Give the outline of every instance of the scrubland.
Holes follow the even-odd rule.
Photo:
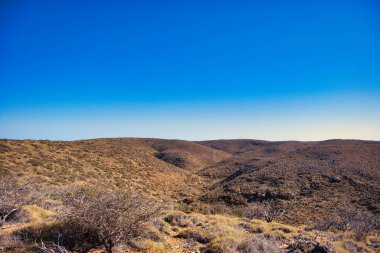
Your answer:
[[[88,140],[70,142],[23,140],[0,140],[0,252],[44,252],[48,253],[87,252],[198,252],[219,253],[278,252],[380,252],[380,142],[331,140],[323,142],[272,142],[248,140],[228,140],[197,142],[173,140],[119,138]]]

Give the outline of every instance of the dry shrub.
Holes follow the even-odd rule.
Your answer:
[[[21,206],[28,203],[28,195],[30,191],[28,187],[19,185],[15,177],[9,176],[0,177],[0,228],[5,225],[6,222],[15,221],[20,219],[20,214]]]
[[[164,219],[166,222],[173,226],[186,227],[193,225],[192,221],[190,221],[188,216],[185,213],[181,212],[175,212],[167,215]]]
[[[279,247],[279,245],[277,241],[271,240],[265,238],[266,237],[259,237],[252,237],[240,243],[237,247],[237,252],[242,253],[253,253],[251,252],[260,253],[278,253],[283,252]]]
[[[170,252],[170,248],[169,250],[166,245],[162,243],[158,242],[150,241],[152,240],[147,240],[145,243],[145,244],[142,251],[145,253],[166,253]]]
[[[191,239],[200,243],[205,244],[209,243],[213,238],[214,240],[214,236],[202,229],[198,228],[189,228],[187,229],[181,230],[177,236],[179,238],[187,239]]]
[[[23,246],[22,241],[19,236],[11,234],[8,234],[0,236],[0,252],[2,252],[2,250],[7,251],[11,251],[17,248],[21,248]]]
[[[295,240],[287,247],[288,251],[286,252],[293,252],[320,253],[332,253],[332,247],[327,241],[327,244],[323,245],[316,241],[315,242],[316,237],[313,239],[307,238],[300,235],[293,239]]]
[[[52,243],[45,244],[44,242],[40,242],[42,243],[36,245],[36,248],[38,252],[45,253],[70,253],[70,251],[69,251],[62,246],[58,244],[54,243],[50,242]]]
[[[237,253],[236,248],[238,244],[237,240],[239,239],[237,238],[232,237],[229,237],[225,238],[217,238],[214,240],[209,244],[207,246],[203,252],[208,253]]]
[[[250,219],[264,219],[268,222],[272,222],[274,219],[278,219],[279,218],[283,215],[285,211],[276,207],[274,202],[272,200],[268,200],[266,201],[250,203],[248,206],[243,212],[244,216]]]
[[[264,229],[260,227],[255,227],[252,225],[248,223],[241,223],[236,226],[237,229],[245,231],[249,233],[263,233],[264,231]]]
[[[146,224],[158,215],[160,208],[156,202],[150,199],[129,192],[115,191],[116,192],[103,193],[95,195],[89,195],[84,192],[82,192],[71,200],[68,208],[59,219],[65,224],[75,224],[81,233],[93,235],[105,248],[108,253],[112,252],[113,247],[117,244],[123,243],[129,245],[133,245],[134,241],[142,238],[148,236]]]
[[[116,245],[118,248],[120,245],[135,246],[134,243],[140,239],[151,236],[147,227],[147,223],[155,218],[161,210],[160,205],[151,199],[129,192],[121,191],[100,191],[97,189],[85,187],[78,187],[62,194],[65,206],[55,214],[56,221],[47,225],[25,229],[22,233],[29,241],[42,241],[52,245],[53,242],[62,246],[69,250],[80,252],[86,252],[94,247],[104,246],[108,253],[112,253]]]
[[[204,251],[206,253],[279,253],[284,252],[279,247],[279,243],[274,240],[265,238],[264,236],[254,236],[256,237],[251,237],[240,242],[236,240],[238,238],[224,238],[220,240],[216,240],[211,243]]]
[[[60,245],[66,249],[72,250],[78,252],[87,252],[91,249],[100,245],[101,243],[96,235],[95,231],[83,231],[79,224],[59,222],[52,222],[48,224],[41,224],[33,226],[29,226],[14,233],[23,239],[24,243],[31,245],[35,244],[35,251],[42,251],[41,246],[43,249],[42,243],[44,243],[47,248],[51,250],[55,244]]]
[[[331,230],[348,231],[352,231],[354,236],[355,240],[359,241],[363,241],[367,235],[374,231],[380,231],[380,218],[376,216],[368,211],[363,210],[351,207],[352,208],[340,209],[339,212],[340,218],[335,220],[322,222],[315,225],[315,228],[321,230]]]
[[[154,219],[152,222],[153,227],[159,231],[162,232],[166,232],[167,234],[167,224],[165,222],[160,219]]]

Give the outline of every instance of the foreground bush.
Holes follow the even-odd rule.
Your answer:
[[[48,225],[26,229],[22,234],[31,241],[44,242],[50,244],[55,243],[73,251],[82,252],[86,252],[93,248],[104,246],[107,253],[112,253],[115,245],[122,245],[133,246],[135,242],[148,235],[146,224],[158,215],[160,209],[159,205],[155,202],[147,198],[131,193],[123,191],[105,192],[98,192],[93,189],[83,188],[70,191],[63,194],[64,206],[56,215],[56,219]]]
[[[86,234],[90,234],[103,244],[107,252],[111,253],[114,245],[121,243],[130,244],[137,240],[145,235],[147,230],[145,226],[147,222],[152,220],[157,214],[160,208],[152,200],[146,199],[131,193],[119,191],[105,194],[100,194],[96,196],[85,195],[81,195],[79,199],[77,198],[68,203],[70,206],[68,210],[61,219],[66,224],[74,224],[79,228],[79,232]]]

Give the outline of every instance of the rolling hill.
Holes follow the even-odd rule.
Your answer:
[[[330,140],[331,141],[305,143],[289,142],[270,143],[264,142],[234,141],[220,141],[206,142],[206,145],[231,152],[235,155],[214,165],[208,167],[203,170],[201,175],[213,178],[217,177],[221,179],[211,187],[209,191],[202,196],[203,201],[216,202],[222,202],[232,207],[265,200],[272,200],[282,208],[286,209],[287,214],[282,217],[283,221],[294,223],[304,223],[339,218],[339,209],[352,208],[365,209],[377,215],[380,213],[380,142],[354,141]]]
[[[380,218],[380,142],[355,140],[332,140],[316,142],[302,142],[290,141],[274,142],[255,140],[231,140],[193,141],[131,138],[116,138],[73,141],[18,140],[0,140],[0,177],[11,175],[17,179],[19,184],[46,191],[57,191],[80,185],[88,185],[111,189],[128,189],[136,193],[147,195],[174,208],[202,218],[217,214],[238,217],[247,216],[247,210],[265,204],[282,214],[273,216],[274,220],[293,226],[319,227],[325,229],[333,228],[331,224],[340,222],[347,214],[362,213],[374,220]],[[366,246],[370,252],[380,245],[380,241],[374,246]]]

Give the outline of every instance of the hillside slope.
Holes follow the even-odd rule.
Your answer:
[[[269,143],[265,142],[255,143],[247,148],[245,140],[242,146],[237,146],[237,141],[232,143],[224,141],[214,141],[212,145],[208,142],[205,144],[236,153],[233,157],[206,168],[201,172],[202,176],[213,178],[218,177],[219,181],[211,187],[209,191],[202,196],[203,201],[214,203],[221,202],[233,208],[237,206],[268,200],[274,201],[281,208],[286,209],[286,214],[281,219],[293,223],[305,223],[318,220],[339,218],[340,209],[352,208],[365,209],[376,215],[380,215],[380,142],[330,140],[322,142],[306,143],[283,142],[277,143]],[[251,146],[259,145],[256,149]]]
[[[143,191],[157,197],[171,200],[181,198],[185,196],[197,194],[204,185],[203,179],[187,170],[203,167],[227,157],[226,153],[190,142],[173,140],[173,141],[153,139],[133,139],[122,138],[118,139],[100,139],[68,142],[56,141],[41,141],[27,140],[23,141],[5,140],[0,140],[0,174],[14,174],[22,181],[27,181],[59,188],[74,183],[85,183],[95,185],[101,185],[111,188],[131,188],[137,191]]]

